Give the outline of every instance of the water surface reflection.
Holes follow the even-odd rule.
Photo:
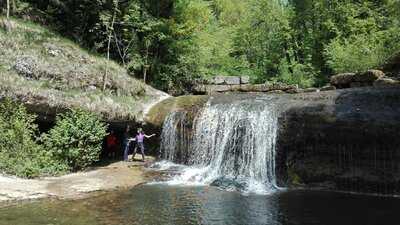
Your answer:
[[[226,192],[213,187],[182,187],[163,185],[143,185],[128,191],[110,193],[84,200],[68,201],[44,201],[4,208],[0,208],[0,225],[70,225],[74,224],[85,225],[157,225],[211,224],[222,225],[257,225],[262,224],[271,225],[396,225],[400,222],[400,199],[326,192],[306,191],[293,191],[279,192],[269,195],[252,195],[246,196],[236,192]]]

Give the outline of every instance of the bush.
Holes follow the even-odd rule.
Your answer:
[[[75,170],[83,169],[95,162],[99,160],[102,147],[102,141],[106,133],[107,126],[101,121],[97,115],[81,110],[73,110],[57,117],[56,125],[46,134],[42,135],[42,139],[46,147],[58,161],[65,163],[70,169]]]
[[[312,66],[308,64],[292,63],[294,64],[290,65],[285,61],[287,60],[282,60],[279,67],[279,72],[277,76],[271,79],[274,82],[280,82],[291,85],[295,85],[296,84],[300,86],[298,87],[305,88],[310,87],[314,85],[315,83],[316,78],[318,74]]]
[[[389,31],[372,34],[367,34],[355,36],[347,39],[342,40],[339,38],[334,39],[325,49],[325,55],[327,58],[327,64],[336,73],[365,71],[369,69],[379,68],[387,59],[400,50],[399,40],[400,40],[399,30],[393,29]]]
[[[2,133],[0,136],[0,171],[8,174],[31,178],[43,175],[53,175],[61,173],[65,171],[66,167],[54,160],[51,154],[43,149],[41,145],[38,144],[36,135],[38,132],[37,126],[34,122],[36,117],[28,113],[23,105],[14,102],[9,99],[6,99],[0,103],[0,129]]]

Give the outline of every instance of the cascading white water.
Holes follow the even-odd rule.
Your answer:
[[[193,135],[190,145],[187,145],[188,161],[191,166],[186,168],[181,174],[174,177],[169,183],[173,184],[194,185],[203,185],[216,184],[220,186],[239,188],[249,192],[270,192],[276,188],[275,169],[275,143],[277,132],[277,113],[276,106],[270,101],[263,99],[247,99],[224,103],[212,103],[211,99],[202,111],[195,119],[193,130]],[[177,146],[178,124],[182,117],[173,112],[168,117],[164,124],[162,136],[162,150],[164,159],[175,160]]]
[[[184,132],[180,132],[183,130],[182,121],[184,121],[186,114],[185,112],[171,112],[166,118],[163,125],[163,128],[161,136],[162,137],[160,147],[163,151],[161,152],[162,156],[162,158],[172,162],[176,160],[176,155],[178,151],[179,145],[179,141],[183,138],[180,136],[182,136]]]

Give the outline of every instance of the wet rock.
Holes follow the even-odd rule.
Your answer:
[[[390,78],[380,78],[376,80],[373,84],[374,87],[400,87],[400,81],[398,80],[397,80]]]
[[[150,125],[161,130],[164,121],[167,116],[170,112],[177,111],[189,111],[188,117],[193,117],[196,113],[198,111],[204,106],[210,97],[211,96],[199,95],[189,96],[172,97],[160,102],[151,108],[147,114],[145,118],[145,122]]]
[[[217,179],[210,184],[210,186],[215,186],[225,190],[236,191],[238,191],[245,190],[247,186],[246,184],[236,180],[228,178],[222,177]]]
[[[296,101],[284,103],[289,106],[279,120],[279,132],[277,142],[277,165],[285,165],[277,168],[278,180],[293,183],[300,181],[308,187],[318,187],[323,189],[386,194],[400,193],[400,188],[399,184],[400,168],[385,165],[397,165],[400,160],[399,150],[400,142],[398,135],[400,131],[400,88],[361,88],[326,92],[291,95],[285,97],[296,97]],[[330,186],[323,186],[328,182]]]
[[[356,88],[360,87],[371,86],[367,83],[361,82],[352,82],[350,85],[351,88]]]
[[[276,146],[276,168],[277,180],[281,186],[302,185],[326,189],[373,193],[400,194],[400,168],[396,166],[400,160],[400,141],[399,137],[400,129],[400,88],[371,88],[373,87],[330,91],[271,96],[271,101],[275,101],[281,113],[278,119],[278,132]],[[182,110],[192,115],[199,113],[207,102],[208,96],[187,96],[179,100],[187,103],[179,103],[180,107],[174,107],[174,110]],[[262,94],[254,94],[222,95],[213,97],[214,101],[228,104],[233,101],[241,101],[245,99],[254,99],[258,96],[266,96]],[[213,185],[225,188],[243,188],[231,180],[223,180],[217,179]],[[167,114],[171,109],[160,107],[153,117],[162,123],[162,114]],[[179,105],[175,100],[167,100],[164,106],[170,107]],[[266,84],[259,87],[266,88],[271,87],[271,84]],[[186,156],[189,152],[182,152],[181,157]]]

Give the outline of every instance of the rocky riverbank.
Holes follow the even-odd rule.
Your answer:
[[[108,191],[117,189],[130,188],[146,181],[149,177],[145,174],[144,167],[154,161],[154,157],[146,157],[145,163],[139,161],[127,162],[116,162],[103,166],[92,168],[86,171],[71,174],[59,177],[49,177],[37,179],[23,179],[14,177],[0,176],[0,206],[9,204],[16,201],[32,200],[45,198],[74,199],[83,198],[95,193],[103,191]]]

